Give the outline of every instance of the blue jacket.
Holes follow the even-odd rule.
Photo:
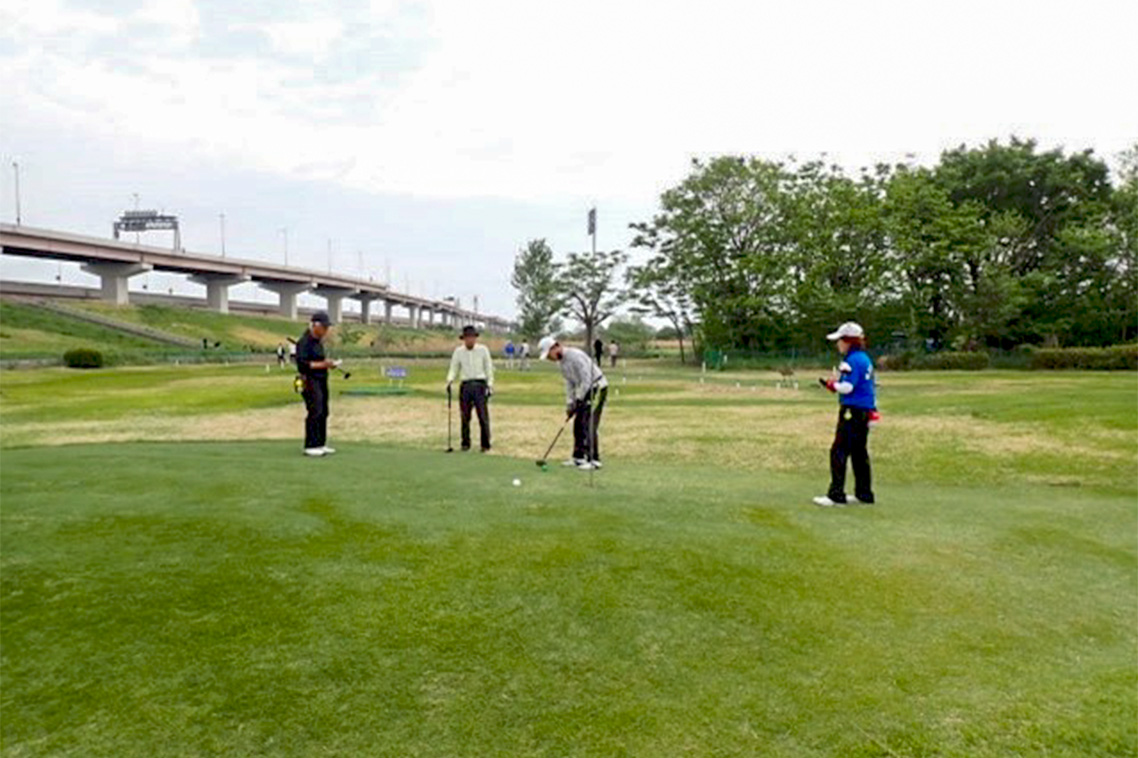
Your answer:
[[[836,385],[841,405],[864,409],[876,409],[874,370],[872,361],[864,350],[853,349],[844,358],[839,367],[840,376]]]

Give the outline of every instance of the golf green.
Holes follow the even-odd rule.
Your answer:
[[[161,756],[756,755],[785,756],[1131,756],[1138,750],[1136,517],[1132,481],[1094,488],[942,474],[929,484],[916,474],[880,480],[878,507],[819,509],[808,504],[824,471],[739,470],[692,461],[613,460],[594,478],[556,465],[543,474],[529,457],[482,456],[349,441],[330,459],[303,460],[295,442],[220,441],[9,447],[1,455],[3,755]],[[936,401],[933,389],[911,403]]]

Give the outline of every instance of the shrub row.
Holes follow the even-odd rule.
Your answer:
[[[985,352],[945,352],[928,355],[921,355],[908,351],[901,353],[881,356],[877,362],[878,369],[892,371],[923,370],[983,370],[990,366],[990,356]]]
[[[1035,369],[1051,370],[1058,369],[1109,370],[1138,370],[1138,345],[1122,345],[1102,348],[1049,348],[1030,351],[1030,368]]]
[[[70,368],[84,369],[99,368],[103,367],[105,364],[103,353],[98,350],[89,348],[76,348],[66,351],[63,357],[64,365]]]

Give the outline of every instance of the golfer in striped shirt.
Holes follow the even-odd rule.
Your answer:
[[[456,378],[460,381],[461,446],[463,451],[471,449],[471,411],[476,410],[480,428],[481,451],[485,453],[491,449],[491,438],[488,402],[493,392],[494,373],[491,355],[487,347],[477,343],[479,332],[473,325],[464,326],[461,336],[463,344],[454,349],[446,382],[448,395]]]
[[[574,444],[573,457],[564,464],[568,466],[574,466],[585,471],[601,468],[598,431],[607,396],[607,380],[600,368],[586,352],[576,348],[563,346],[552,337],[545,337],[539,343],[540,359],[558,362],[566,384],[567,418],[574,418]]]

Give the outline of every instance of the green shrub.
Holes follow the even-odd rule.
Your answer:
[[[923,357],[917,363],[916,368],[930,370],[982,370],[988,368],[990,364],[990,357],[987,352],[942,352]]]
[[[100,368],[104,366],[105,362],[103,354],[99,350],[88,348],[77,348],[66,351],[63,357],[64,365],[70,368],[86,369],[93,368]]]
[[[1038,370],[1075,369],[1090,370],[1138,370],[1138,345],[1123,345],[1103,348],[1052,348],[1035,350],[1031,355],[1030,368]]]
[[[913,368],[916,355],[911,351],[905,351],[900,353],[890,354],[881,356],[876,362],[876,367],[878,370],[891,371],[907,371]]]

